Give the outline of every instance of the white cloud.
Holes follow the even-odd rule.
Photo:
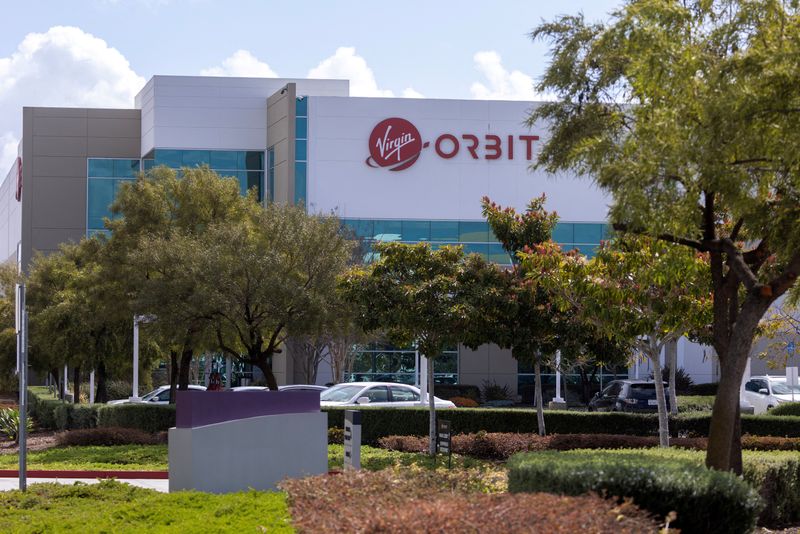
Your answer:
[[[424,96],[413,88],[409,87],[403,90],[402,96],[405,98],[424,98]]]
[[[55,26],[43,33],[28,33],[10,56],[0,58],[0,156],[0,180],[10,167],[16,154],[16,140],[21,136],[22,106],[119,107],[132,108],[135,95],[145,83],[144,79],[133,71],[127,59],[117,50],[100,39],[75,27]]]
[[[224,60],[220,66],[208,68],[201,71],[201,75],[206,76],[222,76],[245,77],[276,77],[278,76],[267,63],[261,61],[250,52],[246,50],[240,49]]]
[[[542,98],[534,89],[534,81],[532,77],[518,70],[509,71],[503,66],[501,57],[496,51],[479,51],[473,57],[475,67],[486,79],[488,85],[478,82],[473,83],[470,89],[473,98],[480,99],[523,100],[537,100]]]
[[[350,95],[366,97],[393,97],[394,93],[390,90],[379,89],[375,78],[365,59],[361,56],[357,55],[354,47],[339,47],[334,55],[325,59],[308,72],[308,78],[350,79]]]

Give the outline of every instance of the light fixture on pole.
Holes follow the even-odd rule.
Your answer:
[[[132,395],[131,400],[136,401],[141,400],[138,395],[139,383],[139,323],[143,324],[150,323],[156,320],[156,315],[134,315],[133,322],[133,374]]]

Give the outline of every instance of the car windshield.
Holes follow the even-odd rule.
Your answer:
[[[783,395],[800,394],[800,385],[792,386],[787,385],[785,382],[772,382],[772,393],[776,395]]]
[[[656,392],[654,383],[639,383],[635,384],[630,384],[630,394],[631,398],[652,399],[656,398]],[[665,392],[669,389],[665,387]]]
[[[159,388],[143,396],[142,399],[144,401],[149,401],[159,394],[162,390]]]
[[[320,397],[320,401],[339,402],[347,402],[365,386],[362,385],[346,385],[340,386],[333,387],[323,392]]]

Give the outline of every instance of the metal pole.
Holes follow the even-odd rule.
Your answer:
[[[90,404],[94,404],[95,398],[95,370],[90,371],[89,398],[89,402]]]
[[[226,358],[226,389],[231,389],[233,386],[232,360],[232,359],[229,355]]]
[[[428,385],[428,360],[424,355],[420,355],[419,361],[420,363],[420,405],[425,406],[427,405]]]
[[[19,418],[18,439],[19,459],[18,478],[20,491],[26,491],[27,485],[27,365],[28,339],[27,335],[28,317],[25,308],[25,286],[19,283],[17,290],[18,328],[17,336],[18,350],[19,400]]]
[[[62,384],[62,399],[66,401],[66,397],[68,390],[68,365],[66,362],[64,365],[64,372]]]
[[[561,403],[563,400],[561,396],[561,373],[560,369],[561,359],[561,355],[560,350],[556,350],[556,388],[555,397],[553,398],[553,402]]]
[[[132,400],[138,400],[139,378],[139,324],[138,317],[134,315],[133,324],[133,369]]]

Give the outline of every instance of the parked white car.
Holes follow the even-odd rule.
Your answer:
[[[420,406],[420,391],[417,387],[405,384],[376,382],[355,382],[353,383],[344,383],[333,386],[322,392],[320,398],[322,406],[384,406],[389,407]],[[449,401],[434,397],[435,408],[455,408],[455,404]]]
[[[292,384],[290,385],[286,385],[278,386],[278,391],[323,391],[328,388],[324,386],[301,384]],[[269,391],[269,388],[265,386],[238,386],[231,388],[231,391],[237,392],[254,391]]]
[[[787,402],[800,402],[800,385],[795,386],[791,386],[786,383],[786,378],[777,376],[752,376],[745,384],[742,401],[748,401],[754,408],[754,414],[764,413],[779,404]]]
[[[110,401],[106,404],[111,405],[130,403],[136,402],[140,403],[169,404],[169,399],[170,385],[163,385],[141,397],[137,402],[129,398]],[[192,390],[198,390],[205,391],[207,387],[199,385],[189,385],[188,388]]]

